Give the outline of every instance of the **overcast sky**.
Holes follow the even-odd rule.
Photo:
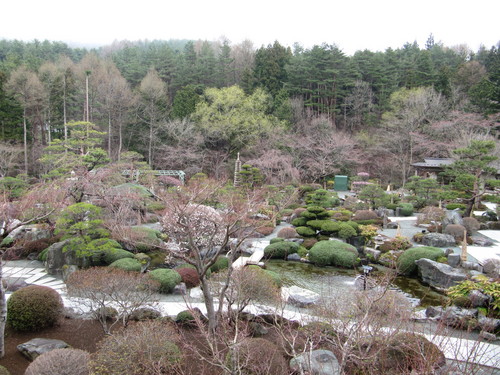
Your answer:
[[[229,0],[88,0],[82,1],[60,0],[7,0],[2,2],[0,17],[0,38],[30,41],[34,39],[60,41],[72,44],[89,45],[106,45],[116,40],[163,39],[191,39],[216,40],[225,35],[234,45],[245,39],[251,40],[257,48],[277,40],[282,44],[292,46],[295,41],[305,47],[323,43],[335,44],[348,54],[364,49],[382,51],[389,47],[395,48],[402,47],[404,43],[416,41],[422,48],[431,32],[435,40],[447,46],[466,44],[474,51],[482,44],[489,48],[500,40],[500,0],[478,0],[474,1],[454,0],[421,0],[417,1],[399,0],[286,0],[253,0],[249,1]]]

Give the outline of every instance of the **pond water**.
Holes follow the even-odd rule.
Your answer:
[[[277,260],[270,260],[265,263],[267,269],[278,273],[282,278],[285,286],[290,286],[295,285],[303,288],[308,289],[320,294],[329,295],[341,294],[346,295],[355,290],[354,282],[356,277],[361,274],[357,270],[343,269],[332,267],[317,267],[311,264],[307,263]],[[444,296],[421,284],[418,280],[404,277],[397,277],[393,283],[392,288],[402,293],[411,301],[413,305],[423,307],[440,305],[444,300]],[[380,269],[376,272],[380,275],[384,270]]]

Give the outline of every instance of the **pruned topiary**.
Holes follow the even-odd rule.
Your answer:
[[[341,241],[333,240],[329,241],[320,241],[313,246],[309,251],[309,260],[314,263],[321,266],[331,265],[348,268],[352,267],[357,263],[358,253],[355,247]]]
[[[295,228],[291,227],[286,227],[281,229],[280,229],[277,235],[279,238],[283,238],[287,239],[292,238],[296,238],[298,235]]]
[[[196,269],[188,268],[177,268],[176,270],[180,275],[187,288],[192,288],[197,287],[200,283],[200,279],[198,273]]]
[[[159,281],[160,285],[159,291],[166,294],[171,293],[175,287],[177,285],[183,281],[180,275],[177,271],[170,269],[157,269],[148,273],[149,277],[150,277],[154,280]]]
[[[268,245],[264,250],[264,253],[267,258],[273,258],[284,259],[290,254],[297,253],[299,246],[297,243],[289,241],[283,241]]]
[[[299,235],[305,237],[312,237],[316,235],[316,231],[309,227],[303,226],[301,227],[297,227],[296,230]]]
[[[123,258],[115,261],[109,265],[109,267],[114,268],[123,269],[121,270],[139,272],[141,271],[141,264],[138,260],[131,258]]]
[[[229,260],[227,257],[223,256],[219,256],[215,262],[210,268],[210,271],[215,273],[221,270],[226,269],[229,267]]]
[[[8,300],[7,305],[7,324],[14,329],[18,331],[37,331],[55,324],[61,315],[63,307],[63,303],[61,297],[54,289],[43,286],[32,285],[18,290],[13,293]]]

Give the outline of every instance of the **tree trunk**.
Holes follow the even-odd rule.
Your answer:
[[[6,301],[5,290],[3,284],[3,262],[1,254],[0,256],[0,358],[3,358],[5,354],[5,350],[4,337],[6,323],[7,313],[7,306]]]
[[[26,113],[26,109],[24,109],[23,114],[23,134],[24,154],[24,159],[25,169],[25,173],[28,174],[28,156],[27,137],[27,130]]]
[[[209,331],[211,334],[215,333],[218,323],[217,315],[214,306],[214,300],[212,295],[211,295],[209,286],[206,277],[201,277],[201,286],[203,293],[205,306],[207,310],[208,325]]]

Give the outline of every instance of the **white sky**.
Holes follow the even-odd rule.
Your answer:
[[[282,44],[292,46],[295,41],[307,48],[322,43],[335,44],[348,54],[364,49],[382,51],[389,47],[395,48],[402,47],[404,43],[416,41],[423,48],[428,37],[432,32],[435,41],[451,47],[460,44],[466,44],[475,52],[483,43],[488,49],[500,40],[500,0],[420,0],[410,2],[406,0],[251,0],[243,2],[238,0],[83,0],[5,0],[0,8],[0,39],[41,40],[45,39],[87,45],[106,45],[116,40],[163,39],[192,39],[215,40],[225,35],[234,45],[245,39],[251,40],[257,48],[277,40]]]

